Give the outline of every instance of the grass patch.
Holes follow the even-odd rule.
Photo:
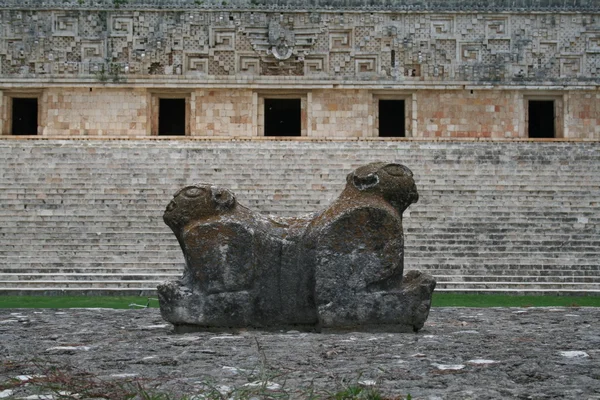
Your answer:
[[[158,308],[158,301],[154,298],[137,296],[45,296],[0,296],[0,308],[111,308],[116,309],[141,308],[136,306],[129,307],[132,303],[142,306],[147,306],[154,308]]]
[[[557,296],[553,295],[539,296],[511,295],[483,294],[468,294],[438,293],[434,292],[432,306],[437,307],[548,307],[556,306],[573,307],[581,306],[592,307],[600,307],[600,296]],[[0,308],[112,308],[117,309],[140,308],[147,305],[151,308],[158,308],[158,301],[154,298],[135,296],[116,296],[112,297],[106,296],[0,296]],[[135,304],[139,306],[129,306]]]
[[[565,296],[547,295],[543,296],[519,295],[476,294],[433,293],[432,307],[478,307],[482,308],[487,307],[550,307],[554,306],[575,307],[581,306],[592,307],[600,307],[600,296]]]

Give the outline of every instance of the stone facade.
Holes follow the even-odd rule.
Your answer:
[[[549,137],[599,139],[600,135],[596,122],[600,117],[597,91],[600,80],[600,0],[497,0],[488,5],[466,0],[420,2],[415,0],[329,2],[325,5],[289,0],[215,2],[186,0],[50,0],[39,2],[0,0],[0,133],[13,134],[14,98],[38,98],[37,134],[52,136],[88,135],[97,136],[149,136],[159,134],[160,98],[184,99],[185,121],[182,133],[193,136],[261,136],[265,134],[265,99],[299,98],[299,137],[375,137],[380,135],[380,100],[401,100],[404,130],[399,136],[521,138],[531,136],[528,127],[530,102],[551,102],[544,117],[554,121]]]

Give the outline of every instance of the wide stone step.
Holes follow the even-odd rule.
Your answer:
[[[596,275],[590,276],[559,276],[555,275],[549,276],[536,276],[526,275],[514,276],[506,275],[502,276],[484,275],[434,275],[438,283],[492,283],[496,282],[503,283],[524,283],[522,284],[549,283],[555,284],[564,283],[568,284],[571,283],[595,283],[600,285],[600,276]]]
[[[476,290],[483,289],[506,290],[529,289],[533,288],[537,289],[570,290],[591,290],[600,291],[600,283],[580,283],[574,282],[570,283],[538,282],[505,282],[501,281],[487,282],[466,282],[438,282],[435,289],[451,289],[456,290],[471,289]]]
[[[166,275],[181,275],[184,268],[183,264],[179,265],[162,265],[151,267],[146,265],[134,266],[126,264],[116,264],[107,264],[107,266],[92,266],[86,265],[64,266],[56,267],[44,265],[38,266],[7,267],[1,269],[2,273],[8,275],[34,275],[38,276],[45,275],[58,275],[65,274],[88,275],[108,275],[112,276],[125,275],[155,275],[159,276]]]
[[[597,207],[600,196],[600,147],[597,143],[401,142],[340,141],[334,142],[270,141],[171,141],[125,140],[110,141],[0,140],[0,272],[29,274],[62,273],[110,275],[181,273],[184,261],[176,239],[162,221],[162,213],[176,190],[191,182],[204,181],[232,188],[241,204],[266,213],[293,216],[324,209],[343,188],[347,172],[368,160],[398,160],[413,169],[421,198],[405,212],[406,268],[422,269],[458,282],[487,282],[475,276],[489,276],[488,281],[515,283],[520,275],[523,281],[590,282],[575,278],[600,276],[600,214]]]
[[[26,257],[20,255],[0,256],[0,264],[16,264],[33,263],[37,264],[58,263],[76,263],[80,264],[118,262],[136,262],[140,263],[147,262],[156,262],[156,260],[170,261],[174,262],[183,261],[183,256],[181,252],[174,252],[170,255],[163,252],[158,252],[146,250],[142,253],[137,253],[116,251],[110,252],[97,252],[94,257],[90,258],[90,254],[86,254],[75,252],[62,252],[60,256],[56,255],[51,255],[45,256],[38,254]]]
[[[435,292],[440,293],[474,294],[500,294],[523,295],[545,295],[568,296],[600,296],[600,289],[579,289],[563,288],[559,289],[539,288],[532,287],[528,288],[513,288],[509,289],[501,288],[439,288],[436,286]]]
[[[458,280],[463,277],[476,276],[512,276],[518,273],[526,273],[529,275],[523,275],[532,278],[540,278],[549,279],[563,277],[567,278],[580,277],[595,277],[600,276],[600,274],[597,268],[591,269],[566,269],[538,270],[534,267],[528,268],[504,269],[500,268],[487,270],[478,268],[468,269],[444,269],[436,268],[426,269],[426,271],[435,276],[456,276]]]
[[[59,296],[63,295],[74,296],[149,296],[156,297],[157,293],[156,287],[136,288],[103,288],[91,287],[69,288],[40,287],[36,288],[24,288],[20,287],[10,288],[6,288],[0,287],[0,296],[8,295],[19,296],[37,295],[42,296]],[[140,304],[144,303],[143,299],[140,299]]]
[[[176,280],[182,275],[179,271],[171,273],[136,274],[118,273],[95,273],[86,271],[83,273],[21,273],[16,274],[6,273],[0,273],[0,282],[18,282],[28,285],[37,281],[54,281],[58,282],[77,281],[95,282],[118,281],[129,282]]]
[[[60,280],[39,280],[22,282],[17,280],[0,280],[0,288],[4,289],[19,288],[46,288],[61,289],[70,288],[74,289],[89,288],[114,289],[119,289],[124,288],[145,290],[154,288],[165,280],[160,279],[156,280],[117,280],[113,279],[107,280],[92,280],[88,281],[68,280]]]
[[[97,252],[102,251],[107,253],[126,254],[133,251],[156,252],[161,252],[166,256],[171,257],[180,254],[181,250],[175,246],[169,245],[159,246],[161,245],[143,245],[139,244],[123,245],[117,244],[113,245],[109,244],[60,246],[56,245],[43,244],[37,245],[33,244],[30,246],[23,246],[19,247],[15,246],[8,248],[0,248],[0,258],[5,257],[23,256],[15,253],[19,250],[25,250],[29,252],[35,251],[37,256],[51,257],[54,256],[67,256],[96,254]]]
[[[489,257],[477,256],[468,258],[461,255],[454,255],[450,258],[445,254],[440,254],[440,256],[433,259],[431,257],[431,253],[420,255],[412,254],[405,258],[405,265],[420,265],[437,266],[451,268],[459,268],[466,265],[471,266],[481,266],[496,265],[499,260],[503,260],[507,266],[515,266],[519,265],[522,267],[528,266],[532,260],[535,261],[535,265],[539,265],[541,269],[556,269],[557,266],[563,267],[580,265],[585,266],[586,269],[595,262],[593,258],[588,260],[578,257],[577,254],[572,254],[571,257],[558,257],[558,254],[553,257],[546,257],[536,254],[534,258],[530,253],[529,257],[517,257],[513,254],[507,254],[503,253],[500,257]]]

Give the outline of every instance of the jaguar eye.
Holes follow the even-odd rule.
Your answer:
[[[383,169],[384,171],[390,175],[395,176],[400,176],[407,175],[411,177],[413,176],[412,171],[406,167],[402,165],[398,164],[387,164]]]
[[[196,187],[190,187],[186,189],[184,193],[185,196],[188,197],[192,198],[200,196],[203,192],[203,189]]]
[[[168,212],[173,211],[176,207],[176,203],[173,201],[171,201],[167,206],[166,211]]]

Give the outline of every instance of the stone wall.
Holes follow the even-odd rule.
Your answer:
[[[418,122],[423,137],[476,137],[499,138],[522,137],[524,132],[519,114],[523,115],[523,110],[526,106],[518,92],[502,90],[492,91],[475,91],[471,90],[453,91],[432,91],[419,92],[417,101],[419,105],[418,116]]]
[[[317,90],[312,93],[312,100],[309,106],[310,119],[312,124],[312,136],[319,137],[363,137],[372,135],[371,130],[373,123],[371,118],[373,106],[369,91],[359,90],[346,90],[342,91],[326,90]]]
[[[191,135],[210,136],[252,136],[256,134],[253,131],[253,117],[255,114],[255,108],[253,92],[248,90],[235,89],[237,90],[201,90],[194,92],[195,124]]]
[[[405,213],[406,269],[427,269],[439,279],[439,290],[600,292],[600,214],[599,210],[600,186],[600,142],[457,141],[391,140],[271,140],[257,138],[250,140],[0,140],[0,291],[26,287],[41,291],[61,289],[99,291],[152,290],[157,281],[180,274],[183,257],[174,236],[162,221],[162,214],[172,195],[182,186],[197,182],[209,182],[231,188],[241,203],[264,213],[291,216],[324,209],[342,190],[346,174],[359,165],[378,160],[398,161],[413,169],[421,199]]]
[[[593,90],[546,91],[474,89],[416,90],[318,89],[294,90],[256,90],[240,88],[157,90],[138,88],[95,87],[85,88],[63,88],[53,87],[41,90],[0,92],[0,128],[4,126],[4,134],[8,134],[10,117],[7,109],[12,95],[40,97],[39,133],[45,136],[91,136],[140,137],[157,135],[158,111],[158,99],[165,97],[183,97],[188,102],[186,135],[193,136],[245,137],[263,136],[264,98],[302,98],[302,136],[321,138],[365,138],[378,136],[378,99],[403,99],[405,106],[405,133],[407,137],[435,138],[440,137],[527,138],[527,99],[552,99],[556,104],[556,138],[600,139],[600,95]]]
[[[91,89],[85,88],[73,88],[66,90],[52,88],[45,91],[42,103],[46,111],[45,116],[46,123],[43,131],[43,135],[85,136],[89,135],[98,136],[144,136],[148,133],[147,106],[147,98],[145,90],[108,89],[102,88]]]
[[[567,114],[567,121],[565,125],[568,130],[568,137],[575,137],[595,139],[600,138],[600,94],[591,92],[567,94],[567,99],[569,110]]]

